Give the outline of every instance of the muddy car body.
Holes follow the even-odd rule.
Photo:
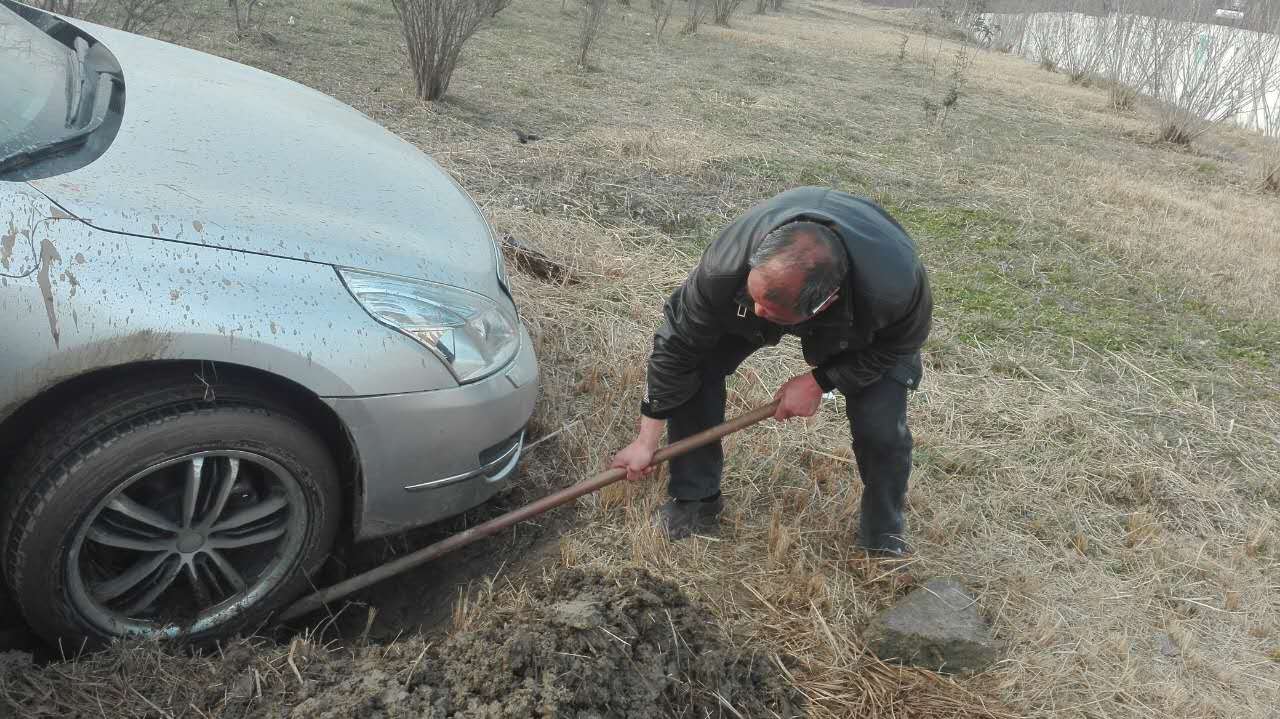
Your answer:
[[[0,33],[24,41],[0,50],[0,63],[19,66],[0,87],[0,167],[0,316],[6,325],[0,351],[0,561],[10,593],[34,627],[47,638],[147,634],[217,636],[259,621],[301,591],[338,538],[368,539],[449,517],[480,503],[500,489],[516,467],[537,390],[537,365],[505,278],[492,230],[470,198],[429,158],[353,109],[301,85],[229,61],[0,0]]]

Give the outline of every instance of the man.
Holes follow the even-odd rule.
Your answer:
[[[931,327],[932,299],[927,277],[912,240],[893,218],[871,201],[831,189],[804,187],[782,193],[753,207],[724,230],[664,306],[665,319],[654,338],[637,438],[613,458],[612,466],[625,468],[633,481],[648,473],[665,422],[672,442],[724,421],[727,378],[749,354],[764,345],[776,345],[785,333],[800,336],[805,361],[815,369],[790,379],[774,395],[780,401],[775,420],[813,416],[824,393],[836,388],[844,394],[858,469],[864,486],[857,544],[870,552],[899,558],[907,553],[902,512],[911,465],[912,439],[906,418],[907,392],[918,387],[922,372],[920,349]],[[672,540],[715,529],[723,503],[719,490],[724,458],[719,442],[670,461],[669,499],[655,514],[656,523]]]

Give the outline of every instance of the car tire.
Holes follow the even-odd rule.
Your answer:
[[[340,478],[334,459],[317,434],[283,402],[275,400],[267,385],[198,382],[191,374],[153,375],[114,381],[108,389],[80,399],[38,431],[10,473],[0,531],[0,558],[12,597],[35,632],[51,642],[97,644],[122,635],[170,637],[201,641],[229,636],[261,625],[272,613],[304,591],[329,554],[341,523]]]

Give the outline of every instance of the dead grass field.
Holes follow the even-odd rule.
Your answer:
[[[839,400],[808,423],[760,426],[729,441],[727,526],[721,537],[666,546],[646,526],[662,483],[621,486],[581,502],[575,527],[558,541],[563,565],[594,567],[640,566],[672,579],[709,607],[740,646],[784,656],[814,716],[1275,717],[1280,701],[1280,250],[1280,198],[1257,191],[1248,169],[1261,146],[1246,132],[1224,131],[1188,151],[1156,143],[1147,111],[1113,113],[1102,89],[1076,87],[1015,57],[978,52],[959,103],[942,128],[924,118],[930,58],[947,69],[957,46],[916,33],[908,15],[835,0],[791,0],[783,16],[742,16],[728,29],[705,26],[697,37],[652,39],[644,0],[613,9],[589,71],[573,67],[576,14],[561,15],[559,0],[517,0],[469,43],[446,103],[416,102],[391,5],[373,0],[284,0],[271,4],[265,27],[275,39],[235,38],[228,18],[209,16],[180,42],[288,76],[348,102],[432,154],[472,192],[500,229],[573,265],[583,283],[561,287],[517,275],[522,313],[537,338],[545,384],[535,434],[569,427],[526,460],[527,495],[571,482],[600,468],[633,430],[649,341],[664,299],[727,219],[764,196],[796,184],[828,184],[875,196],[916,236],[935,285],[937,317],[926,360],[926,381],[910,407],[917,448],[909,517],[916,577],[956,573],[972,586],[1009,652],[990,673],[957,681],[886,667],[866,656],[859,630],[897,591],[879,567],[862,564],[849,549],[859,489]],[[795,345],[755,356],[731,383],[731,412],[767,401],[778,384],[801,369]],[[519,587],[501,582],[473,602],[519,601]],[[527,146],[514,141],[513,127],[546,136]],[[899,31],[909,32],[905,62],[897,62]]]

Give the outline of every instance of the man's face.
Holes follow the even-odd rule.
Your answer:
[[[757,316],[779,325],[795,325],[807,320],[811,316],[798,313],[794,308],[794,302],[798,289],[796,278],[769,272],[762,268],[757,268],[749,272],[747,280],[747,292],[753,302],[753,311]]]

